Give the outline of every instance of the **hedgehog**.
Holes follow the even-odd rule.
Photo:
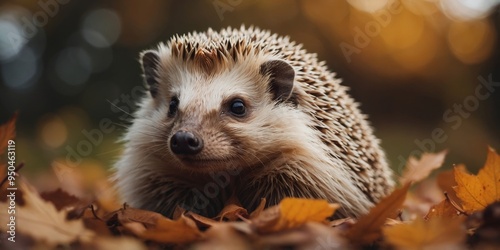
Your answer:
[[[365,115],[360,112],[358,105],[347,93],[348,89],[314,54],[306,52],[302,46],[289,39],[259,28],[242,26],[241,28],[226,28],[219,32],[209,29],[205,32],[195,32],[173,37],[166,43],[161,43],[154,49],[143,51],[140,56],[146,89],[143,99],[139,101],[130,126],[123,137],[124,151],[114,167],[114,181],[123,200],[133,207],[155,211],[171,218],[178,207],[209,217],[215,217],[231,197],[235,197],[243,207],[252,212],[265,197],[267,206],[277,205],[285,197],[321,199],[342,205],[335,217],[357,217],[363,214],[393,188],[392,174],[379,143]]]

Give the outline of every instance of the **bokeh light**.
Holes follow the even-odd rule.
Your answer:
[[[379,11],[386,7],[389,2],[389,0],[373,0],[369,1],[359,0],[347,0],[352,6],[359,10],[367,12],[372,13]]]
[[[62,51],[57,55],[55,63],[55,70],[59,79],[67,84],[72,85],[77,85],[84,84],[89,78],[92,71],[91,59],[88,52],[78,47],[70,47],[72,48],[67,48]]]
[[[491,55],[497,36],[492,23],[486,20],[465,21],[456,21],[451,23],[447,36],[447,40],[451,51],[461,62],[468,64],[472,64],[481,62],[488,58]]]
[[[98,48],[108,47],[114,44],[117,40],[121,32],[121,23],[120,18],[117,13],[111,10],[103,9],[97,9],[99,10],[94,10],[88,13],[85,17],[82,24],[82,29],[84,39],[90,44]]]
[[[39,137],[44,146],[55,149],[62,146],[66,142],[68,135],[68,131],[66,125],[62,119],[58,115],[52,114],[48,114],[40,119],[39,124]]]
[[[29,16],[31,13],[26,9],[20,6],[14,5],[7,5],[2,9],[0,9],[0,61],[5,61],[13,57],[18,53],[19,53],[24,46],[28,41],[27,36],[32,34],[28,34],[27,30],[23,30],[22,23],[23,17]],[[32,39],[32,36],[28,37]]]
[[[500,2],[499,0],[441,0],[440,5],[445,15],[452,19],[461,20],[467,20],[483,18],[487,16],[494,6]]]
[[[13,89],[22,89],[30,87],[36,83],[40,75],[41,69],[40,70],[41,65],[37,58],[33,49],[29,47],[26,47],[22,50],[7,62],[6,62],[0,66],[1,71],[2,79],[5,85]]]

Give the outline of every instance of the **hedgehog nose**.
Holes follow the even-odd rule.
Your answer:
[[[203,140],[191,132],[183,131],[182,130],[177,132],[171,137],[170,142],[170,146],[173,153],[178,154],[189,154],[191,155],[199,153],[203,147]]]

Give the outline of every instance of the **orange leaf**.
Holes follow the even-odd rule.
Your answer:
[[[419,160],[413,156],[410,156],[407,163],[404,171],[402,175],[399,180],[402,185],[411,182],[417,182],[422,180],[429,176],[432,170],[436,169],[442,166],[444,160],[448,150],[444,150],[438,153],[423,153]]]
[[[397,249],[461,249],[466,235],[461,226],[461,220],[446,220],[435,218],[429,221],[425,221],[420,218],[418,218],[410,223],[403,223],[384,228],[383,232],[387,242],[392,245]]]
[[[439,173],[437,176],[437,183],[439,187],[442,191],[446,192],[451,201],[458,202],[460,202],[459,198],[457,197],[456,192],[454,188],[457,184],[455,180],[455,176],[454,169],[450,169]],[[465,169],[463,165],[459,166],[456,167]]]
[[[453,206],[449,200],[450,199],[446,199],[436,205],[432,206],[428,213],[425,217],[425,219],[442,218],[452,219],[460,217],[462,214]]]
[[[6,123],[1,125],[0,128],[0,154],[1,156],[4,152],[8,144],[8,141],[14,139],[16,134],[15,126],[16,124],[18,113],[17,115],[17,111]]]
[[[459,168],[455,168],[455,178],[457,185],[455,188],[458,197],[462,202],[463,208],[466,212],[471,213],[483,209],[488,205],[496,201],[500,200],[500,156],[491,148],[489,148],[487,159],[484,166],[476,176],[467,173],[466,170]]]
[[[392,218],[396,217],[398,209],[402,206],[409,188],[410,184],[406,183],[402,188],[395,190],[388,196],[382,199],[376,206],[372,208],[368,214],[360,218],[356,224],[347,232],[346,237],[351,240],[351,242],[362,245],[364,244],[368,244],[378,239],[381,235],[381,228],[384,224],[387,218]]]
[[[333,204],[329,203],[325,200],[321,200],[294,198],[286,198],[281,201],[279,205],[266,209],[258,216],[252,220],[258,231],[262,233],[271,232],[275,232],[298,227],[309,221],[322,222],[328,217],[332,215],[340,206],[337,204]]]
[[[192,219],[199,225],[207,227],[210,227],[215,225],[221,223],[221,222],[203,216],[192,212],[188,212],[184,215],[187,217]],[[182,216],[182,214],[178,216]]]
[[[131,222],[136,222],[144,224],[144,226],[149,227],[153,227],[157,226],[157,222],[163,219],[167,218],[162,215],[152,211],[144,210],[130,207],[125,204],[123,208],[117,211],[117,218],[120,223],[123,224]]]
[[[179,244],[191,242],[201,238],[202,234],[196,226],[196,223],[191,219],[183,215],[179,219],[174,221],[166,218],[159,219],[155,227],[147,230],[143,232],[140,236],[141,238],[155,241],[161,243],[168,243]]]

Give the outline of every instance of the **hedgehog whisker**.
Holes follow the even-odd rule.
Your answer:
[[[124,110],[120,107],[116,105],[116,104],[112,102],[108,99],[105,100],[112,105],[112,106],[116,108],[120,111],[129,116],[132,118],[134,118],[134,116],[128,112]]]

